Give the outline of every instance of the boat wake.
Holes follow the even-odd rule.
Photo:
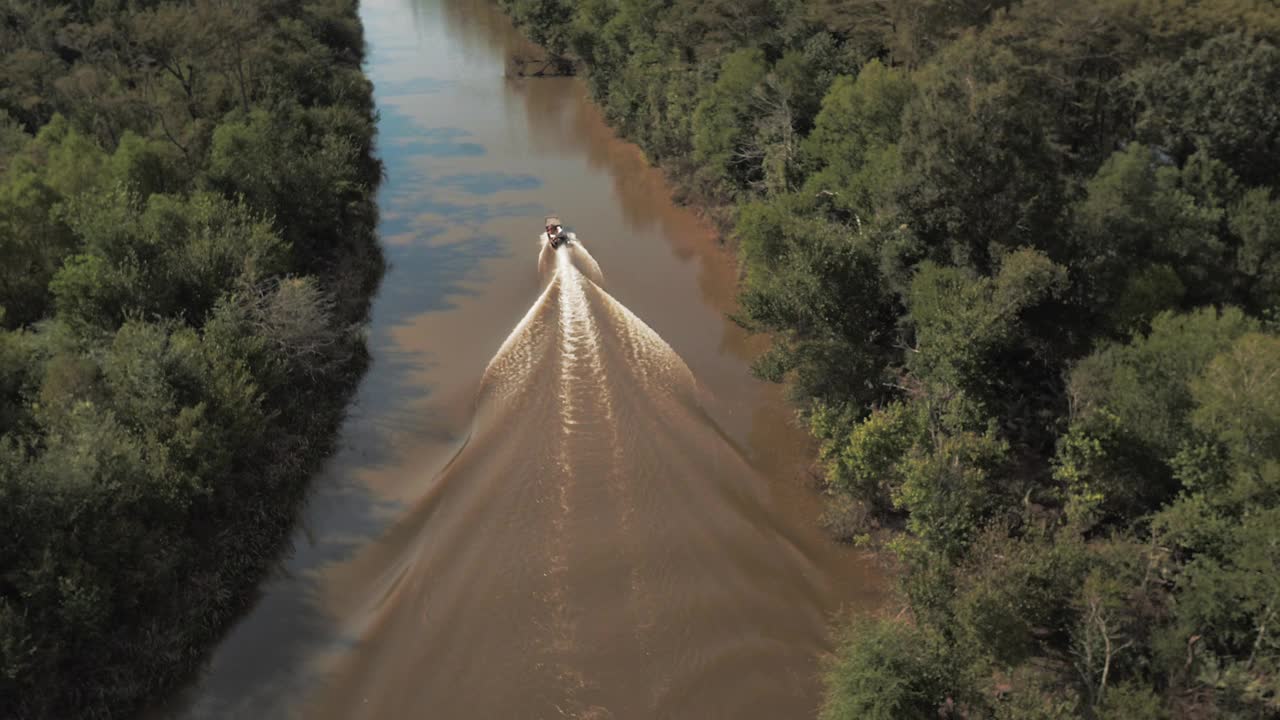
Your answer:
[[[817,653],[825,646],[818,571],[770,521],[768,486],[703,412],[692,372],[660,336],[605,291],[602,271],[584,247],[573,243],[540,252],[541,293],[490,362],[481,380],[470,439],[392,530],[342,571],[354,576],[334,586],[359,589],[335,601],[353,645],[329,669],[323,693],[301,713],[307,718],[649,718],[796,717],[813,711]]]

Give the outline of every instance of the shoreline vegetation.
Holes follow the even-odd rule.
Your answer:
[[[355,1],[18,2],[0,8],[0,463],[0,717],[21,718],[125,718],[190,678],[285,549],[310,478],[330,453],[344,410],[368,361],[362,329],[383,270],[374,197],[383,169],[372,153],[375,129],[372,87],[361,68],[365,46]]]
[[[854,617],[827,672],[823,720],[947,718],[1063,719],[1264,718],[1280,716],[1280,107],[1280,9],[1273,3],[1232,0],[960,0],[710,0],[500,0],[503,7],[557,65],[578,67],[610,123],[672,177],[679,199],[712,211],[731,232],[743,267],[738,323],[774,338],[754,368],[761,377],[788,384],[804,421],[820,441],[829,509],[823,521],[839,538],[883,549],[899,566],[897,602],[885,615]]]

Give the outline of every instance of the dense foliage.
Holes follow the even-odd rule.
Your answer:
[[[1275,321],[1280,289],[1280,6],[1264,0],[901,0],[585,0],[506,0],[505,4],[549,49],[577,57],[610,120],[673,173],[697,200],[732,210],[745,272],[739,321],[776,339],[757,367],[762,377],[789,381],[823,450],[832,525],[852,540],[884,539],[900,562],[905,614],[857,621],[831,669],[824,718],[1259,718],[1280,716],[1280,342]]]
[[[360,327],[382,269],[373,196],[382,171],[373,154],[372,87],[362,73],[363,38],[354,0],[241,0],[42,2],[15,0],[0,8],[0,545],[0,717],[120,717],[182,678],[250,596],[253,586],[281,551],[309,474],[326,453],[351,390],[367,359]]]

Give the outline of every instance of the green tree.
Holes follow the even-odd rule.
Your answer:
[[[1230,211],[1230,227],[1240,244],[1235,263],[1240,278],[1243,299],[1253,307],[1259,309],[1280,307],[1280,202],[1270,190],[1256,188],[1247,192]]]
[[[944,705],[968,699],[974,694],[965,673],[968,669],[953,647],[928,629],[898,621],[861,618],[849,624],[837,659],[827,675],[827,695],[820,716],[823,720],[904,720],[936,716]]]
[[[1043,653],[1064,651],[1076,614],[1072,601],[1090,570],[1092,559],[1082,537],[1068,529],[1038,528],[1020,537],[1011,537],[1007,523],[993,525],[977,536],[970,554],[956,569],[957,581],[953,605],[956,642],[974,648],[1005,667],[1016,667]]]
[[[1280,84],[1280,50],[1265,40],[1256,40],[1237,30],[1192,47],[1176,60],[1148,65],[1133,73],[1134,92],[1141,107],[1139,131],[1144,138],[1182,159],[1200,150],[1227,163],[1248,184],[1273,183],[1280,170],[1280,115],[1269,98],[1272,90]]]
[[[893,497],[896,507],[908,513],[907,525],[914,535],[920,538],[928,549],[952,559],[959,559],[977,533],[1001,505],[1001,492],[996,483],[997,474],[1006,460],[1007,444],[1000,440],[991,428],[982,433],[963,431],[938,437],[933,446],[908,456],[900,469],[904,480]]]
[[[824,407],[811,418],[815,434],[825,439],[822,456],[827,465],[827,483],[834,491],[847,494],[864,503],[873,511],[884,515],[892,509],[894,496],[901,491],[903,480],[902,461],[912,448],[925,443],[924,426],[919,408],[900,402],[873,410],[868,417],[850,430],[841,422],[835,420]]]
[[[1280,593],[1280,509],[1273,508],[1247,515],[1231,534],[1223,556],[1202,555],[1190,561],[1179,580],[1180,590],[1170,645],[1193,649],[1197,683],[1217,689],[1223,709],[1245,717],[1261,717],[1276,710],[1275,690],[1280,686],[1280,644],[1273,633]]]
[[[1125,345],[1111,345],[1084,359],[1071,371],[1070,388],[1074,411],[1071,427],[1058,449],[1056,475],[1086,507],[1102,508],[1113,517],[1126,517],[1155,510],[1178,489],[1170,464],[1179,451],[1197,440],[1190,419],[1195,403],[1190,386],[1219,352],[1259,325],[1237,309],[1206,309],[1189,314],[1162,313],[1153,320],[1151,332]]]
[[[1036,389],[1025,389],[1012,377],[1000,371],[1015,361],[1025,369],[1034,365],[1034,356],[1030,358],[1024,349],[1030,343],[1025,318],[1039,306],[1053,301],[1067,286],[1067,271],[1036,250],[1022,249],[1006,255],[995,278],[980,276],[962,268],[942,267],[925,261],[912,281],[908,299],[909,319],[914,327],[915,342],[905,364],[919,378],[963,391],[989,412],[1019,407],[1009,400],[1028,397]]]
[[[824,99],[812,133],[806,139],[803,152],[816,171],[810,178],[806,188],[808,192],[828,191],[836,194],[835,204],[844,210],[868,217],[888,203],[898,170],[899,157],[897,143],[901,130],[901,116],[904,108],[914,95],[915,87],[903,72],[886,67],[874,59],[861,69],[856,79],[845,76],[836,79]]]
[[[756,100],[756,90],[768,71],[762,51],[755,49],[743,49],[727,55],[722,62],[719,75],[714,84],[708,87],[694,114],[692,123],[694,160],[699,166],[708,188],[741,187],[760,176],[759,163],[749,163],[742,152],[750,138]]]
[[[904,216],[931,249],[934,260],[973,268],[982,274],[992,270],[1002,251],[1026,245],[1036,247],[1058,257],[1056,232],[1063,209],[1062,156],[1044,122],[1051,113],[1017,82],[1016,58],[971,36],[949,45],[937,62],[917,75],[918,95],[905,107],[901,140],[902,179],[895,194]]]
[[[1191,424],[1200,431],[1212,435],[1225,446],[1234,461],[1247,466],[1258,466],[1268,461],[1280,460],[1280,337],[1250,332],[1238,338],[1232,345],[1209,362],[1202,376],[1191,381],[1190,389],[1197,407],[1191,414]]]
[[[765,217],[763,207],[760,215],[744,215],[751,234],[744,241],[749,265],[747,282],[740,299],[742,321],[750,328],[777,332],[772,350],[757,360],[754,370],[763,377],[777,382],[789,377],[796,397],[829,399],[865,407],[884,394],[884,388],[874,384],[888,362],[895,305],[880,276],[873,238],[866,234],[855,234],[823,220],[807,220],[775,225],[764,222],[755,226],[754,218]]]
[[[1238,184],[1230,169],[1203,154],[1193,155],[1182,168],[1160,163],[1160,155],[1137,143],[1113,155],[1086,186],[1087,197],[1075,207],[1078,263],[1087,274],[1085,301],[1109,314],[1115,327],[1141,327],[1155,310],[1172,309],[1187,301],[1198,303],[1232,298],[1232,245],[1224,235],[1226,207],[1235,200]],[[1161,264],[1175,270],[1177,281],[1158,268]]]

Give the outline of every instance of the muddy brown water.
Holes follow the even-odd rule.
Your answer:
[[[747,366],[765,340],[747,336],[725,316],[734,309],[735,261],[693,214],[672,204],[663,177],[609,130],[577,79],[505,79],[507,57],[533,51],[485,0],[365,0],[362,8],[379,111],[379,149],[389,175],[380,195],[383,240],[392,265],[374,307],[369,339],[374,360],[343,430],[340,449],[317,480],[290,555],[251,611],[222,642],[199,681],[150,716],[165,718],[811,718],[820,698],[819,658],[831,648],[831,618],[846,608],[875,606],[885,586],[868,557],[829,542],[816,527],[820,505],[803,472],[814,450],[777,388],[752,379]],[[559,214],[582,243],[551,251],[536,240],[544,214]]]

